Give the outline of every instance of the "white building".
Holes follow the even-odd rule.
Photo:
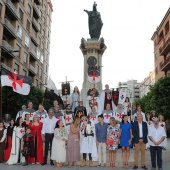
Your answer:
[[[136,100],[140,98],[140,87],[141,83],[138,83],[137,80],[129,80],[126,82],[119,82],[118,86],[120,90],[121,88],[126,89],[127,89],[127,92],[126,97],[129,97],[130,98],[130,102],[132,103]]]
[[[155,81],[155,71],[151,71],[153,72],[150,72],[148,77],[143,80],[140,86],[140,96],[141,98],[146,95],[147,95],[147,93],[151,90],[149,89],[151,85],[154,85]]]

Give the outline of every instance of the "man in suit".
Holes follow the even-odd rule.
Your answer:
[[[139,150],[141,150],[141,163],[142,169],[147,169],[147,167],[145,165],[145,155],[146,143],[149,141],[147,140],[148,130],[147,123],[143,121],[142,122],[143,118],[142,114],[138,113],[137,116],[137,122],[136,120],[133,124],[132,131],[134,138],[133,136],[133,141],[135,145],[135,150],[134,161],[134,165],[133,169],[138,169],[138,162]]]

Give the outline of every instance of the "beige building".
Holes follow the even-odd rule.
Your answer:
[[[147,93],[151,90],[149,89],[151,85],[154,85],[155,81],[155,71],[153,71],[149,73],[149,76],[142,81],[140,87],[140,96],[141,98],[146,95],[147,95]]]
[[[36,86],[43,88],[45,83],[47,85],[49,66],[50,45],[51,27],[51,15],[53,10],[52,8],[52,4],[50,0],[0,0],[0,56],[2,64],[5,68],[11,71],[16,70],[20,75],[31,76],[34,84]]]
[[[163,19],[160,24],[157,28],[157,29],[154,33],[151,39],[152,40],[154,41],[154,50],[155,68],[155,81],[159,80],[158,79],[170,74],[170,8],[169,8]]]

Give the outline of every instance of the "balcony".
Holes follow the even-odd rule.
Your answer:
[[[20,19],[20,17],[19,13],[16,8],[11,1],[12,0],[4,0],[6,4],[6,8],[7,6],[6,11],[6,12],[9,17],[14,20]]]
[[[160,49],[160,55],[165,55],[169,53],[170,51],[170,36],[169,38]]]
[[[170,69],[170,57],[168,57],[164,62],[163,64],[162,62],[161,69],[162,71],[166,71]]]
[[[34,3],[38,4],[36,5],[41,5],[42,4],[42,0],[34,0]]]
[[[15,57],[12,52],[13,52],[13,47],[8,44],[5,40],[2,40],[1,52],[1,56],[4,52],[5,53],[5,57],[12,58],[14,58]]]
[[[36,45],[37,46],[40,44],[38,43],[39,41],[35,34],[35,33],[32,32],[31,35],[31,39]]]
[[[32,59],[36,61],[37,59],[37,51],[35,45],[34,46],[32,42],[31,44],[29,52],[30,52],[30,57],[34,58]]]
[[[33,67],[30,63],[29,70],[33,75],[37,75],[37,70],[34,66]]]
[[[39,32],[40,30],[40,26],[35,19],[34,17],[32,20],[32,24],[36,32]]]
[[[36,4],[34,2],[33,9],[34,9],[33,12],[33,16],[37,19],[39,19],[41,16],[40,10],[38,8]]]
[[[8,36],[8,37],[12,39],[16,39],[17,37],[17,31],[16,30],[10,22],[5,18],[4,21],[3,26],[4,24],[4,34]]]

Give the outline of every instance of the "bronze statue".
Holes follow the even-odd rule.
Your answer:
[[[94,2],[93,7],[93,11],[84,10],[88,15],[89,32],[91,38],[99,39],[101,32],[101,31],[103,24],[102,22],[100,13],[97,11],[97,6],[96,2]]]

